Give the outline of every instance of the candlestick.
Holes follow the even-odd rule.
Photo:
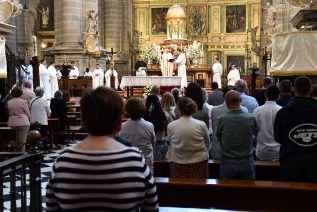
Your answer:
[[[37,37],[36,36],[32,36],[33,48],[33,56],[36,57],[37,55]]]

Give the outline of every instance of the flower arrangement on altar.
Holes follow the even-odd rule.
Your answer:
[[[161,56],[161,47],[157,45],[154,43],[146,47],[144,55],[145,62],[146,60],[147,62],[152,60],[152,61],[155,65],[159,60]]]
[[[188,59],[189,59],[194,62],[203,57],[203,50],[200,42],[194,41],[193,44],[189,45],[187,49],[187,55]]]
[[[145,86],[144,91],[141,97],[141,99],[144,99],[151,93],[153,86],[152,84],[149,84]]]

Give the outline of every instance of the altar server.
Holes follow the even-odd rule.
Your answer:
[[[48,70],[50,76],[50,80],[51,92],[50,91],[51,98],[53,98],[56,91],[59,90],[57,75],[57,71],[55,67],[55,64],[52,60],[50,63],[50,67],[49,65]]]
[[[44,93],[43,98],[46,99],[50,99],[51,97],[51,91],[50,78],[50,74],[47,68],[47,64],[45,59],[43,59],[39,67],[40,82],[40,86],[43,87]]]
[[[93,77],[92,75],[93,81],[93,87],[94,89],[100,86],[104,86],[104,71],[101,69],[99,64],[96,64],[96,68],[93,72]]]

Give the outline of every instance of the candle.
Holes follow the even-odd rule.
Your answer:
[[[68,63],[67,62],[67,58],[65,54],[64,56],[64,64]]]
[[[37,42],[37,37],[36,36],[32,36],[32,42]]]

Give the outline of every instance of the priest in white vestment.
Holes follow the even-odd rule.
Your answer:
[[[240,73],[238,69],[236,68],[234,64],[233,64],[230,71],[227,76],[227,79],[228,83],[226,84],[230,85],[235,86],[236,80],[237,82],[240,78]]]
[[[26,80],[30,81],[31,83],[31,90],[33,90],[33,64],[32,66],[33,62],[31,60],[30,63],[27,67],[26,70]]]
[[[111,87],[111,77],[112,75],[115,79],[114,84],[115,82],[114,86],[114,89],[117,90],[118,88],[119,83],[118,82],[118,74],[116,70],[114,70],[114,64],[112,61],[110,64],[110,68],[106,71],[105,76],[105,82],[106,82],[105,86],[110,87]]]
[[[39,67],[40,82],[40,86],[43,87],[44,93],[43,98],[46,99],[50,99],[51,97],[51,93],[50,78],[50,74],[47,68],[46,60],[42,60],[42,61]]]
[[[218,83],[218,87],[221,88],[222,88],[221,77],[221,76],[223,73],[223,68],[221,64],[220,65],[219,60],[218,58],[214,58],[214,64],[212,68],[213,73],[213,77],[212,81]]]
[[[185,55],[180,48],[177,48],[174,55],[176,59],[175,59],[174,63],[177,65],[178,71],[178,76],[182,77],[181,82],[181,88],[187,87],[187,81],[186,64],[186,57]],[[174,60],[169,60],[172,61]]]
[[[75,66],[75,62],[73,61],[72,60],[71,65],[72,69],[70,69],[69,78],[70,79],[77,79],[79,75],[79,71],[77,67]]]
[[[51,60],[50,65],[48,68],[48,71],[50,75],[50,81],[51,91],[50,95],[51,93],[51,98],[53,98],[56,91],[59,90],[57,75],[57,71],[55,67],[55,63],[52,61]]]
[[[96,64],[96,68],[93,72],[93,77],[92,75],[93,81],[93,87],[94,89],[100,86],[104,86],[104,71],[101,69],[99,64]]]
[[[162,76],[173,76],[173,70],[174,64],[168,61],[171,59],[173,59],[173,55],[170,52],[169,48],[164,48],[164,52],[161,57],[160,62],[162,74]]]

